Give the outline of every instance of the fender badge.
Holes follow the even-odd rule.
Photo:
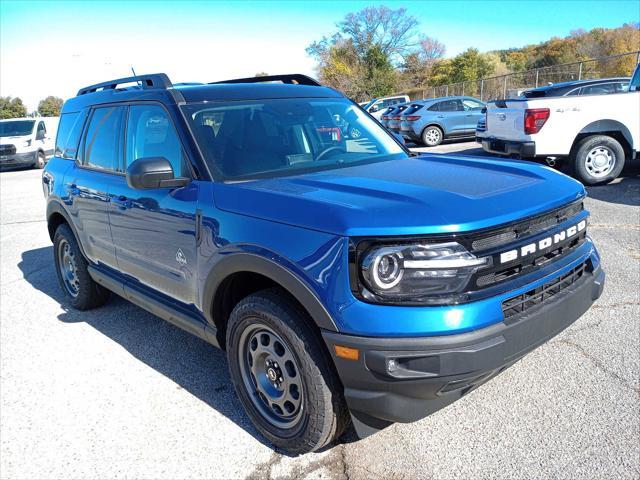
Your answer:
[[[176,260],[179,264],[184,265],[188,264],[187,263],[187,260],[182,250],[179,248],[177,251],[176,256]]]

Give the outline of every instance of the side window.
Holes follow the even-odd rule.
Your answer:
[[[60,119],[55,142],[55,156],[73,160],[77,157],[76,156],[81,137],[85,119],[88,111],[84,110],[85,111],[63,114]]]
[[[39,139],[44,139],[46,135],[46,127],[44,121],[39,121],[37,127],[36,138]]]
[[[166,111],[160,105],[132,105],[129,110],[126,141],[126,167],[137,159],[149,157],[164,157],[171,163],[175,176],[190,176],[186,160],[180,142],[173,124]]]
[[[600,85],[595,85],[584,87],[583,86],[581,94],[584,95],[605,94],[614,93],[615,90],[613,84],[598,84]]]
[[[121,130],[123,118],[123,107],[102,107],[94,110],[85,136],[83,165],[109,171],[121,171],[120,166],[120,146]]]
[[[441,102],[440,101],[439,110],[439,111],[444,112],[453,112],[457,111],[462,110],[462,106],[459,100],[449,100]]]
[[[629,91],[629,83],[625,82],[620,82],[622,83],[616,83],[615,85],[615,89],[616,93],[625,92]]]
[[[463,107],[465,111],[475,110],[479,110],[483,108],[483,106],[481,103],[471,99],[463,99],[462,102]]]
[[[439,102],[432,105],[427,109],[430,111],[440,111],[440,106],[442,102]]]

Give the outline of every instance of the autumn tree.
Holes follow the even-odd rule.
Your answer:
[[[307,48],[307,52],[318,60],[318,74],[322,82],[341,90],[353,98],[359,100],[384,95],[393,91],[397,77],[395,68],[399,66],[417,42],[416,35],[417,20],[412,16],[408,15],[405,8],[393,9],[383,6],[366,8],[357,12],[347,14],[343,20],[337,23],[338,31],[333,35],[314,42]],[[349,78],[341,78],[345,74]]]
[[[54,117],[59,116],[63,103],[63,99],[58,97],[53,96],[49,96],[44,99],[40,101],[37,110],[39,115],[45,117]]]
[[[419,41],[417,49],[406,56],[402,69],[402,77],[408,87],[418,87],[427,84],[430,78],[434,64],[443,57],[446,50],[444,45],[436,39],[426,36]]]
[[[10,97],[0,97],[0,119],[7,119],[23,117],[27,115],[27,110],[22,101],[19,97],[14,98]]]

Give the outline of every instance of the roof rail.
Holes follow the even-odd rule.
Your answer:
[[[316,86],[322,86],[318,81],[308,76],[301,74],[283,74],[281,75],[274,75],[250,77],[226,80],[224,81],[210,82],[210,84],[225,84],[248,83],[281,82],[285,84],[292,84]]]
[[[143,89],[148,89],[152,88],[161,89],[167,89],[173,86],[167,75],[163,73],[154,74],[141,75],[117,79],[89,86],[82,88],[78,91],[77,96],[95,92],[100,89],[104,90],[111,89],[116,89],[118,85],[135,82],[139,82]]]

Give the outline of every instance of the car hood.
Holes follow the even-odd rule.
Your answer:
[[[385,236],[464,232],[503,224],[555,208],[584,196],[584,187],[574,180],[549,168],[527,162],[491,159],[476,157],[424,155],[417,157],[273,179],[256,180],[238,183],[215,184],[214,200],[218,208],[235,213],[346,236]]]

